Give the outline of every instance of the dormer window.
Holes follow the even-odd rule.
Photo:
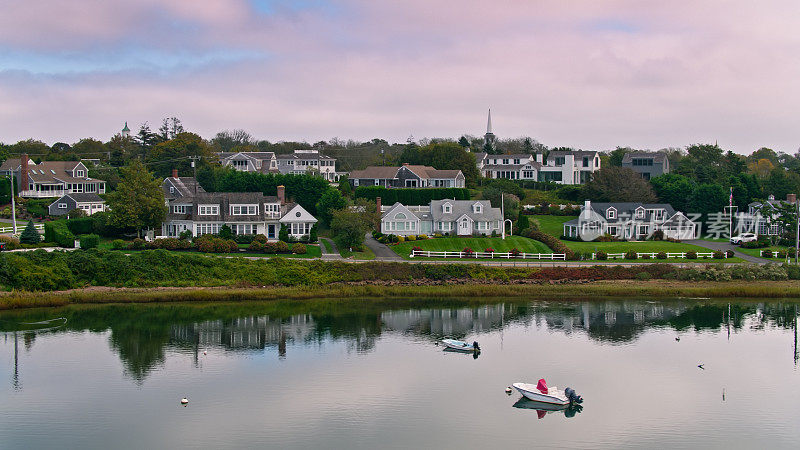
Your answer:
[[[171,186],[170,185],[169,191],[172,195],[175,191],[175,188]]]
[[[608,208],[606,212],[606,218],[609,219],[616,219],[616,209],[612,208]]]
[[[482,204],[479,203],[475,203],[473,206],[473,212],[476,214],[482,214]]]
[[[445,203],[443,206],[443,213],[446,214],[450,214],[452,211],[452,205],[449,203]]]
[[[642,207],[636,209],[636,217],[639,218],[644,218],[645,212],[644,208],[640,208]]]
[[[76,177],[84,177],[84,175],[85,175],[83,170],[76,170]]]

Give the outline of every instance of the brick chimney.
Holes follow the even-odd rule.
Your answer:
[[[280,185],[278,186],[277,187],[277,196],[280,203],[282,205],[286,203],[285,198],[285,186],[281,185]]]
[[[376,205],[377,209],[376,220],[376,228],[379,232],[381,231],[382,211],[381,212],[382,201],[381,197],[376,197]]]
[[[791,193],[793,194],[787,194],[787,202],[791,204],[795,204],[797,200],[796,195],[796,194]]]
[[[20,192],[29,190],[29,171],[28,163],[29,159],[27,154],[25,153],[20,155],[21,164],[19,184],[20,182]]]
[[[401,165],[405,166],[409,166],[409,163],[405,162]]]
[[[178,170],[175,168],[173,168],[172,171],[172,177],[174,178],[178,178]]]
[[[376,197],[376,201],[377,211],[380,215],[381,212],[381,210],[382,202],[381,197]]]

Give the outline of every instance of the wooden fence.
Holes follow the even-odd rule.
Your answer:
[[[523,253],[483,252],[471,252],[471,253],[460,251],[449,252],[445,251],[435,251],[413,250],[410,257],[447,258],[460,258],[483,259],[524,259],[547,260],[566,260],[566,255],[557,253]]]
[[[687,252],[665,252],[667,259],[677,258],[680,259],[686,259]],[[642,259],[646,254],[649,259],[658,259],[657,256],[659,252],[648,252],[640,253],[636,252],[637,259]],[[621,252],[619,253],[607,253],[607,259],[625,259],[626,252]],[[697,259],[702,259],[713,258],[714,252],[696,252]],[[596,259],[596,253],[592,253],[592,260]],[[728,257],[726,252],[722,252],[725,258]]]

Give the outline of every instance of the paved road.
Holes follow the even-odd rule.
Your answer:
[[[376,256],[375,260],[384,261],[403,261],[403,259],[393,251],[385,245],[378,242],[368,233],[365,238],[364,244],[371,249]]]
[[[688,240],[682,242],[695,245],[715,251],[721,251],[734,250],[734,256],[738,257],[750,263],[765,264],[773,261],[762,258],[749,255],[742,252],[735,246],[726,242],[721,242],[701,240]]]
[[[326,238],[320,238],[320,241],[327,241],[332,247],[332,251],[328,253],[326,246],[321,242],[320,243],[322,254],[322,260],[340,260],[344,258],[342,258],[334,241],[330,239]]]

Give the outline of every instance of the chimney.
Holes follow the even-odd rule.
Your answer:
[[[796,194],[787,194],[787,202],[791,204],[795,204],[797,199],[796,198]]]
[[[409,166],[409,163],[405,162],[404,161],[403,166]]]
[[[27,154],[24,153],[20,155],[21,164],[19,184],[20,186],[19,191],[25,191],[29,190],[29,172],[28,161],[29,159]]]
[[[376,197],[376,201],[377,211],[380,215],[381,212],[382,202],[381,197]]]
[[[285,204],[285,186],[281,185],[277,186],[277,196],[279,201],[281,205]]]
[[[591,204],[590,200],[585,200],[584,207],[585,210],[590,210],[591,206]]]
[[[178,170],[175,168],[173,168],[172,171],[172,177],[174,178],[178,178]]]

